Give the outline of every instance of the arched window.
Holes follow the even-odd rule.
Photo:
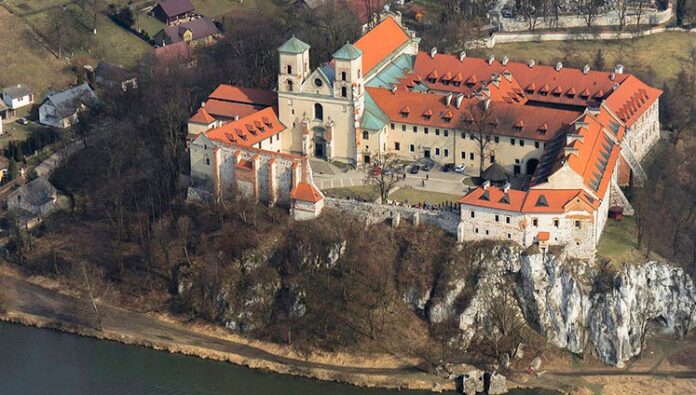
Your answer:
[[[341,74],[341,79],[342,81],[346,81],[346,73],[344,70]]]
[[[291,80],[287,80],[287,89],[289,92],[293,92],[293,81]]]
[[[314,118],[317,120],[323,120],[323,108],[321,104],[317,103],[314,106]]]
[[[291,65],[287,65],[287,74],[292,74],[292,67]]]
[[[341,96],[343,97],[347,97],[347,89],[346,87],[342,87],[341,90]]]
[[[367,131],[363,131],[362,136],[363,134],[363,140],[369,140],[369,132]]]

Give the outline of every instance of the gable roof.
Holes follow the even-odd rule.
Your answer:
[[[183,36],[186,31],[190,30],[192,34],[192,40],[195,41],[206,37],[220,34],[221,33],[209,17],[202,17],[172,26],[168,26],[162,29],[160,32],[156,34],[154,39],[158,45],[160,40],[166,45],[183,41]]]
[[[27,86],[23,84],[19,84],[10,86],[3,89],[2,92],[3,94],[8,96],[13,99],[17,99],[26,96],[31,95],[32,93],[31,89]]]
[[[278,118],[276,109],[272,107],[268,107],[235,121],[230,122],[222,126],[206,131],[205,134],[208,138],[225,144],[230,143],[238,144],[244,146],[251,146],[267,138],[282,132],[285,128]]]
[[[293,34],[293,36],[279,47],[278,50],[281,53],[299,54],[303,53],[309,49],[310,49],[310,45],[305,43],[297,38]]]
[[[363,75],[367,75],[371,70],[385,59],[389,55],[411,40],[406,31],[390,15],[371,30],[360,38],[354,45],[358,49],[362,51],[363,55]]]
[[[210,124],[215,121],[215,118],[211,116],[205,108],[206,107],[201,107],[194,115],[194,116],[189,119],[189,122],[193,122],[207,125]]]
[[[56,109],[57,114],[64,118],[72,115],[83,105],[90,107],[95,107],[99,104],[99,100],[87,83],[82,84],[57,93],[49,94],[42,105],[49,103]]]
[[[46,204],[53,200],[53,196],[57,194],[57,190],[49,181],[46,177],[39,177],[22,186],[12,193],[12,199],[16,196],[21,196],[22,202],[25,202],[32,206],[38,207]]]
[[[662,90],[651,87],[632,75],[628,75],[605,101],[606,105],[630,128],[649,106],[653,104],[662,93]]]
[[[259,105],[260,106],[271,106],[276,104],[277,95],[274,91],[258,89],[253,88],[239,87],[225,84],[221,84],[209,95],[209,99],[216,99],[231,102]]]
[[[172,17],[194,11],[195,9],[190,0],[160,0],[157,5],[168,17]]]
[[[490,208],[504,211],[524,213],[563,213],[571,210],[569,204],[577,199],[594,208],[599,205],[599,201],[580,189],[534,189],[525,191],[510,189],[506,193],[503,188],[491,186],[487,188],[478,187],[460,199],[459,203],[466,205]]]
[[[161,62],[165,64],[174,64],[188,62],[193,59],[193,51],[191,47],[183,41],[178,42],[159,47],[154,47],[154,56]]]

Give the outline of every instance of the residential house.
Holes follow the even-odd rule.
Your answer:
[[[197,18],[198,16],[195,11],[195,9],[190,0],[160,0],[153,9],[152,14],[158,19],[170,26]]]
[[[2,90],[2,100],[6,107],[3,114],[2,106],[0,106],[0,115],[4,115],[5,118],[11,118],[7,115],[15,116],[15,111],[20,108],[33,104],[34,100],[34,95],[29,87],[23,84],[18,84],[13,86],[7,87]],[[11,111],[6,110],[8,107]]]
[[[48,95],[39,108],[39,123],[60,128],[67,128],[79,122],[78,115],[83,110],[97,107],[99,104],[99,100],[88,84],[84,84],[56,93],[52,93]]]
[[[58,190],[50,183],[46,177],[39,177],[13,191],[7,197],[8,211],[16,215],[19,220],[21,225],[30,229],[41,223],[41,220],[58,209]]]
[[[125,91],[129,88],[133,89],[137,87],[137,78],[131,73],[121,66],[102,62],[98,66],[95,71],[96,81],[97,84],[111,89],[118,88]]]
[[[166,27],[159,32],[152,38],[156,46],[164,46],[176,43],[183,42],[190,45],[212,44],[215,40],[221,36],[221,33],[210,18],[204,17],[192,20],[175,25]]]

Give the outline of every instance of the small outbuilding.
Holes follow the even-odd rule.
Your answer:
[[[158,19],[170,26],[183,22],[188,21],[193,18],[197,17],[195,9],[190,0],[160,0],[153,9],[152,14]]]
[[[489,167],[485,169],[481,175],[482,180],[487,180],[495,184],[501,184],[507,182],[509,178],[503,166],[497,163],[492,163]]]
[[[60,92],[49,94],[39,108],[39,123],[59,128],[67,128],[79,122],[78,115],[81,111],[95,108],[99,105],[99,101],[94,92],[87,83],[85,83]]]

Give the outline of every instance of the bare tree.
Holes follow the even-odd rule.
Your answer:
[[[396,184],[403,179],[397,174],[398,161],[398,157],[392,153],[388,153],[380,156],[374,161],[374,167],[369,167],[366,169],[368,180],[372,181],[376,184],[379,191],[380,201],[385,202],[387,201],[389,193]]]
[[[603,2],[602,0],[580,0],[578,4],[578,8],[577,10],[581,15],[586,24],[587,27],[592,27],[596,17],[600,13]]]
[[[473,101],[467,106],[465,119],[461,129],[469,132],[471,137],[476,141],[478,150],[479,164],[479,175],[483,174],[485,159],[489,152],[489,148],[496,133],[496,128],[499,123],[506,120],[507,114],[496,109],[497,104],[486,98],[485,100],[477,100]]]

